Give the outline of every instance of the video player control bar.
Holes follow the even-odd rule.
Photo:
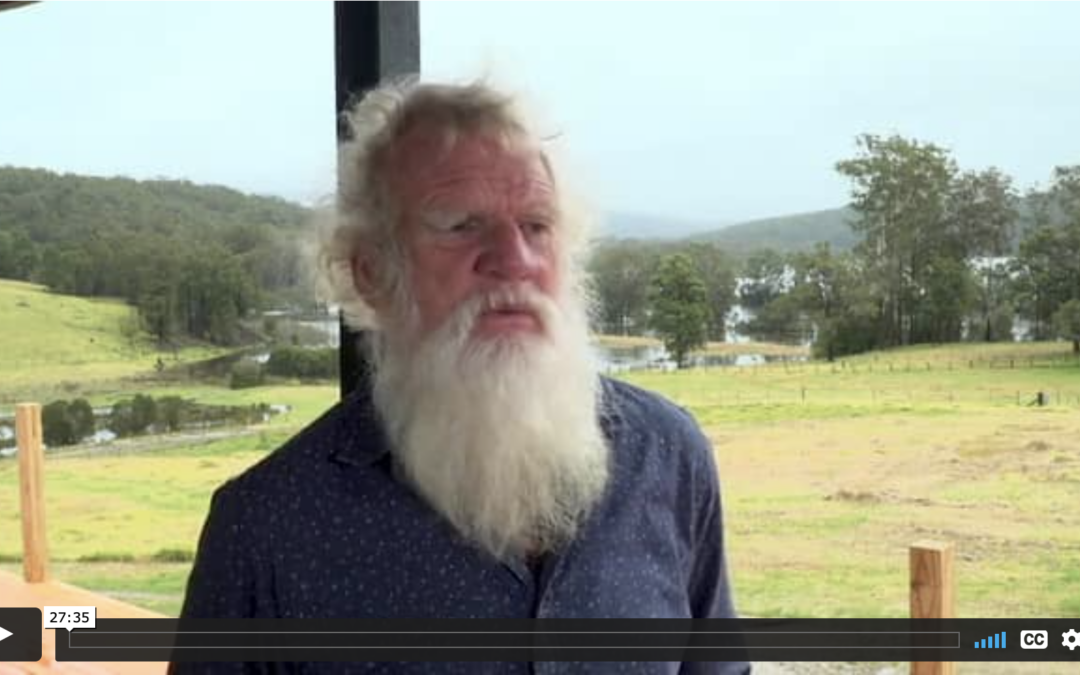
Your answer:
[[[193,619],[97,619],[96,629],[57,630],[56,653],[58,661],[583,661],[604,660],[647,661],[998,661],[1080,661],[1080,649],[1074,654],[1057,644],[1038,650],[1023,646],[1019,631],[1041,630],[1059,634],[1080,620],[954,619],[950,620],[856,619],[632,620],[628,619],[465,620]],[[1000,649],[976,648],[980,640],[1003,632],[1017,635]]]

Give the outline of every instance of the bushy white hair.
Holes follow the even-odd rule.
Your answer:
[[[407,263],[396,234],[400,210],[387,184],[387,167],[396,145],[406,133],[421,124],[441,135],[444,153],[450,151],[461,135],[484,134],[508,143],[525,142],[539,146],[557,191],[561,252],[567,284],[581,286],[580,267],[592,227],[589,209],[561,183],[553,161],[554,149],[530,123],[517,99],[481,81],[462,85],[422,83],[413,78],[387,82],[364,95],[342,116],[350,138],[339,147],[338,162],[339,177],[336,202],[331,212],[324,213],[316,259],[320,290],[326,301],[341,307],[346,323],[357,330],[379,326],[376,314],[356,289],[350,264],[360,246],[366,247],[378,262],[373,271],[380,291],[400,305],[405,300]]]

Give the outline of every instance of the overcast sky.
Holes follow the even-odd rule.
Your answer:
[[[963,168],[1000,167],[1025,188],[1048,179],[1053,165],[1080,164],[1080,47],[1080,2],[874,2],[557,3],[545,2],[426,2],[421,5],[424,72],[430,77],[469,77],[487,71],[536,99],[562,136],[593,199],[605,208],[714,222],[729,222],[842,206],[849,186],[832,170],[835,161],[852,155],[857,133],[894,133],[949,147]],[[328,2],[46,3],[0,14],[0,163],[92,174],[183,178],[308,201],[329,192],[333,181],[333,90],[332,7]]]

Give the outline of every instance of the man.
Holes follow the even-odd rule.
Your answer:
[[[320,256],[330,289],[351,325],[371,331],[366,345],[372,380],[280,449],[220,489],[214,497],[184,604],[184,617],[384,618],[677,618],[734,616],[724,559],[718,480],[710,446],[687,413],[653,394],[598,376],[590,350],[581,258],[588,235],[587,221],[560,182],[549,152],[510,98],[484,85],[456,86],[389,84],[369,93],[347,116],[353,139],[341,149],[342,178],[335,224]],[[529,672],[541,664],[511,663],[433,664],[404,663],[371,672]],[[547,672],[670,673],[679,664],[543,664]],[[686,664],[678,672],[743,673],[746,664]]]

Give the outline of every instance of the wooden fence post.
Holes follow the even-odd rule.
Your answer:
[[[23,544],[23,559],[24,579],[32,584],[46,581],[48,576],[48,556],[46,534],[43,471],[44,461],[41,410],[40,403],[23,403],[16,406],[16,438],[18,450],[20,477],[20,496]]]
[[[955,618],[954,548],[952,544],[933,541],[920,541],[910,547],[910,610],[912,619],[936,619]],[[952,662],[913,662],[911,664],[911,675],[956,675],[956,664]]]

